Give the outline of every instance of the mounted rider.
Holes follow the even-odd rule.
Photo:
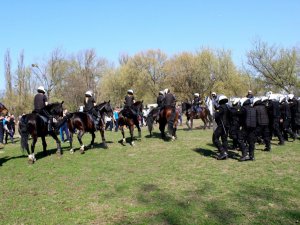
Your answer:
[[[97,128],[100,120],[100,116],[99,112],[97,112],[95,108],[96,104],[96,102],[93,96],[93,92],[89,90],[85,92],[84,107],[83,112],[88,113],[92,118],[94,122],[96,128]]]
[[[200,97],[199,93],[194,93],[194,98],[192,102],[193,106],[193,111],[197,113],[200,113],[202,110],[200,106],[202,103],[202,101]]]
[[[165,94],[164,101],[164,107],[168,107],[172,108],[172,114],[170,118],[171,121],[173,121],[176,115],[176,107],[175,109],[176,104],[176,100],[175,96],[171,93],[169,89],[168,88],[164,90]]]
[[[48,130],[49,132],[53,130],[53,116],[49,114],[50,113],[45,110],[45,106],[49,105],[48,104],[48,99],[46,95],[45,94],[46,92],[44,87],[43,86],[39,86],[37,90],[37,93],[34,98],[34,108],[33,113],[37,113],[46,118],[48,125]]]
[[[124,109],[122,110],[122,114],[127,117],[130,117],[136,119],[138,115],[137,116],[137,112],[132,108],[134,107],[132,107],[135,102],[134,93],[132,89],[130,89],[127,91],[127,95],[125,97],[124,105]]]
[[[157,98],[157,107],[159,110],[163,107],[164,97],[164,91],[159,91],[159,94]]]

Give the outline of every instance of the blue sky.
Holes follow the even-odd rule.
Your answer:
[[[153,0],[147,1],[139,0],[110,0],[106,1],[86,0],[8,0],[0,0],[0,7],[0,66],[0,90],[5,89],[4,66],[4,54],[8,48],[11,54],[13,70],[16,69],[19,52],[24,49],[25,57],[25,63],[29,65],[47,58],[55,48],[61,48],[68,53],[76,53],[81,50],[94,48],[99,56],[106,58],[110,61],[117,62],[120,54],[125,53],[131,55],[149,49],[160,49],[170,56],[183,51],[195,51],[203,47],[231,49],[234,62],[239,66],[245,59],[246,52],[251,49],[253,40],[258,38],[271,44],[276,44],[287,48],[296,46],[300,47],[300,0],[294,0],[279,1],[275,0],[254,0],[250,1],[236,0],[188,0],[184,1],[174,0]]]

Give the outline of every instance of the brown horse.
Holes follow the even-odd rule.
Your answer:
[[[108,102],[104,102],[99,104],[95,106],[95,110],[100,113],[100,121],[98,127],[95,127],[95,124],[93,119],[92,116],[87,113],[83,112],[78,112],[70,113],[68,116],[68,128],[70,132],[69,140],[70,142],[70,153],[74,153],[73,144],[73,134],[74,134],[76,128],[78,132],[77,138],[81,146],[80,149],[80,153],[83,154],[85,149],[85,147],[82,141],[82,136],[87,132],[91,133],[92,137],[91,144],[90,142],[90,147],[93,148],[96,130],[99,130],[101,134],[102,142],[104,148],[107,148],[106,140],[104,135],[105,127],[104,117],[107,115],[112,117],[113,111],[109,100]]]
[[[207,127],[210,129],[212,121],[212,117],[208,108],[206,107],[202,107],[201,105],[201,112],[196,112],[193,110],[193,106],[192,104],[187,102],[183,102],[182,105],[182,112],[186,112],[187,121],[186,123],[189,129],[193,129],[193,120],[196,119],[200,119],[202,120],[204,124],[203,129],[206,129]],[[208,124],[210,125],[207,125]]]
[[[161,133],[161,137],[164,139],[166,138],[165,131],[165,127],[168,123],[168,132],[171,137],[172,140],[175,140],[176,136],[177,125],[178,123],[179,113],[176,109],[175,113],[175,117],[174,118],[173,111],[174,110],[172,107],[166,106],[160,111],[159,120],[159,129]]]
[[[0,105],[0,115],[2,116],[6,116],[8,114],[8,110],[1,102]]]
[[[126,126],[129,128],[131,139],[130,138],[130,143],[133,147],[135,144],[133,140],[133,136],[134,126],[136,126],[138,130],[139,136],[140,139],[141,137],[141,129],[139,125],[138,116],[142,116],[143,105],[143,101],[138,101],[133,104],[132,109],[133,110],[135,115],[134,114],[133,116],[131,112],[124,112],[124,110],[122,110],[119,114],[118,124],[119,126],[123,137],[121,141],[122,144],[125,145],[126,141],[125,139],[124,126]]]

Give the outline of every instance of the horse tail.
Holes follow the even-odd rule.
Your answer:
[[[19,133],[21,137],[21,148],[23,152],[23,154],[25,150],[29,149],[28,141],[29,137],[28,126],[27,128],[28,121],[27,117],[25,116],[26,115],[22,116],[19,122]]]

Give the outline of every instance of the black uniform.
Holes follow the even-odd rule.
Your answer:
[[[250,160],[254,160],[254,154],[256,138],[256,132],[257,120],[256,111],[250,104],[250,100],[248,100],[247,104],[246,101],[241,109],[242,113],[242,118],[241,122],[242,126],[242,131],[245,138],[246,143],[248,144],[248,148],[242,149],[242,156],[240,160],[243,161],[248,159],[246,154],[249,154],[249,158]]]
[[[284,144],[284,139],[281,132],[280,131],[280,127],[279,129],[280,123],[280,114],[281,116],[280,110],[280,106],[278,101],[269,101],[267,104],[268,114],[269,112],[270,126],[271,134],[273,134],[278,137],[279,141],[279,144],[282,145]]]
[[[193,108],[195,112],[199,112],[200,110],[200,104],[201,100],[200,97],[195,97],[193,101],[193,105],[194,107]]]
[[[47,118],[48,124],[48,131],[51,131],[53,126],[53,116],[49,114],[47,110],[45,110],[46,102],[48,101],[46,95],[42,93],[37,93],[34,98],[34,111],[32,112],[38,113],[43,116]]]
[[[48,101],[46,95],[43,94],[43,93],[39,93],[35,95],[34,100],[34,111],[38,113],[42,113],[43,108],[47,105],[44,104]]]
[[[159,95],[157,98],[157,102],[158,108],[161,108],[163,105],[164,100],[164,96],[163,95]]]
[[[240,129],[240,118],[241,120],[240,106],[237,105],[233,105],[233,106],[229,108],[230,116],[230,124],[229,135],[233,142],[233,144],[232,148],[235,149],[239,147],[240,147],[241,150],[244,147],[241,147],[239,143],[243,143],[243,137],[242,133]]]
[[[220,154],[218,157],[218,159],[226,159],[227,157],[228,147],[227,136],[230,124],[229,121],[229,110],[226,104],[221,104],[217,109],[215,113],[215,120],[217,124],[217,127],[213,134],[213,142],[216,147],[217,147]],[[222,144],[221,143],[219,140],[219,139],[221,136]]]
[[[259,103],[254,106],[255,110],[256,108],[257,120],[257,124],[256,135],[258,136],[262,136],[263,139],[265,144],[265,149],[266,151],[270,151],[271,150],[270,141],[270,135],[269,122],[269,118],[266,106],[262,103]]]
[[[85,100],[84,101],[84,112],[85,112],[91,115],[94,121],[96,129],[98,126],[96,125],[98,125],[100,120],[100,116],[98,112],[96,110],[94,106],[95,100],[92,96],[87,96]]]
[[[288,133],[294,140],[296,136],[295,135],[291,129],[290,124],[291,126],[291,113],[290,108],[287,102],[284,102],[280,104],[280,109],[281,115],[280,117],[282,121],[280,124],[280,127],[283,133],[283,136],[285,140],[288,140]]]
[[[289,100],[289,104],[291,112],[291,124],[292,130],[295,134],[300,128],[300,100],[295,99],[297,98],[292,98],[294,99]]]
[[[124,108],[121,113],[125,116],[131,118],[138,120],[136,119],[138,119],[138,115],[136,111],[133,108],[134,100],[135,100],[133,95],[127,95],[126,97],[125,95]]]

